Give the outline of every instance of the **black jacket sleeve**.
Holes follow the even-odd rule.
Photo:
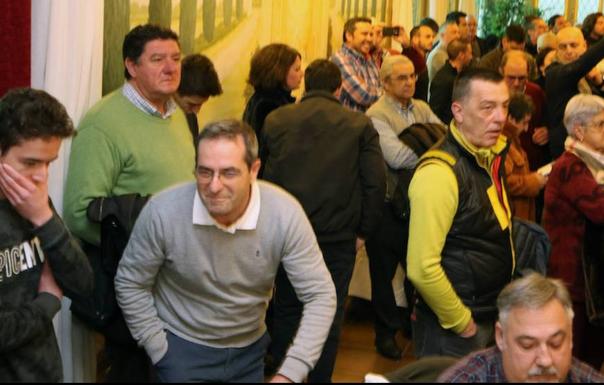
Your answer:
[[[33,233],[39,238],[41,247],[49,263],[54,277],[63,291],[80,293],[84,296],[91,295],[93,286],[93,276],[92,269],[86,255],[82,250],[76,240],[69,232],[59,216],[55,213],[51,219],[41,226],[34,229]]]
[[[360,173],[362,193],[362,208],[360,226],[358,233],[359,237],[366,239],[376,227],[381,218],[382,208],[385,196],[386,184],[386,177],[383,156],[379,142],[379,136],[369,119],[362,136],[360,152]]]
[[[443,123],[447,124],[451,121],[452,117],[451,107],[453,86],[454,78],[450,79],[448,76],[444,76],[443,72],[439,71],[434,78],[432,83],[430,85],[430,89],[429,104],[432,110]],[[446,68],[440,70],[442,71],[446,70]]]
[[[547,70],[546,77],[546,100],[550,137],[549,144],[550,152],[553,158],[557,158],[564,150],[564,141],[567,134],[563,124],[563,117],[567,102],[575,95],[578,94],[577,85],[580,79],[588,74],[604,56],[604,39],[601,40],[589,48],[583,55],[573,62],[566,64],[553,63]]]
[[[31,341],[50,334],[53,328],[52,317],[60,310],[60,300],[49,293],[40,293],[32,302],[17,308],[4,308],[0,309],[0,347],[0,355],[17,349]]]
[[[576,88],[578,81],[589,73],[598,63],[598,62],[604,58],[604,39],[600,39],[600,41],[592,46],[582,55],[576,60],[570,63],[556,67],[552,67],[557,73],[556,80]],[[547,75],[549,76],[549,71]]]

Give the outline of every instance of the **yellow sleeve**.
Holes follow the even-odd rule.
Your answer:
[[[453,331],[458,334],[463,332],[469,323],[472,317],[470,309],[464,305],[453,288],[441,265],[441,253],[445,243],[446,237],[451,227],[458,204],[458,190],[457,181],[452,169],[442,161],[432,160],[423,164],[414,175],[409,188],[409,195],[411,211],[407,261],[408,274],[409,278],[424,300],[437,316],[442,327]]]

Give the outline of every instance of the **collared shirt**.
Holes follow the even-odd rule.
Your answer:
[[[414,99],[410,99],[408,105],[404,106],[399,102],[393,98],[388,95],[387,94],[386,99],[387,103],[404,119],[406,119],[407,127],[412,124],[416,123],[416,117],[414,113],[415,107]]]
[[[165,119],[169,118],[176,110],[177,106],[174,100],[171,97],[166,103],[166,112],[163,114],[137,91],[129,82],[125,82],[125,83],[122,89],[122,92],[125,97],[138,108],[147,114]]]
[[[496,347],[492,347],[487,349],[472,353],[464,358],[441,374],[437,381],[449,383],[501,383],[508,382],[504,372],[501,351]],[[583,383],[604,382],[604,377],[589,366],[573,357],[570,369],[565,382],[574,383]]]
[[[193,208],[193,214],[192,221],[194,225],[209,226],[214,226],[228,233],[233,234],[238,230],[255,230],[257,224],[260,212],[261,201],[260,196],[260,191],[257,182],[254,182],[251,186],[251,196],[247,207],[243,215],[237,220],[229,226],[225,226],[217,222],[211,215],[203,203],[197,191],[194,197]]]
[[[380,97],[381,91],[378,69],[374,61],[371,57],[367,57],[343,44],[342,49],[332,57],[332,61],[339,67],[342,75],[342,88],[340,100],[343,105],[354,110],[363,112]]]

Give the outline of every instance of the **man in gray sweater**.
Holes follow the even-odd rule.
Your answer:
[[[133,337],[144,347],[156,367],[160,380],[170,382],[208,381],[219,382],[263,382],[263,360],[269,339],[263,319],[279,263],[283,265],[300,301],[304,303],[304,313],[297,333],[283,363],[273,381],[302,381],[318,360],[335,313],[336,299],[334,286],[323,259],[311,226],[300,204],[288,193],[271,184],[255,180],[260,164],[257,154],[257,141],[252,128],[238,121],[227,120],[208,124],[201,133],[197,144],[196,184],[185,184],[156,195],[141,213],[119,266],[115,281],[117,298]]]

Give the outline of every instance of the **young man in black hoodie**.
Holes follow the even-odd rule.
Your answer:
[[[55,211],[48,196],[48,165],[57,158],[62,139],[72,136],[75,132],[71,121],[63,106],[53,97],[42,91],[27,89],[15,89],[7,93],[0,101],[0,382],[58,382],[62,380],[62,368],[60,354],[51,319],[60,310],[63,291],[88,295],[92,287],[92,271],[85,255],[72,237]]]

